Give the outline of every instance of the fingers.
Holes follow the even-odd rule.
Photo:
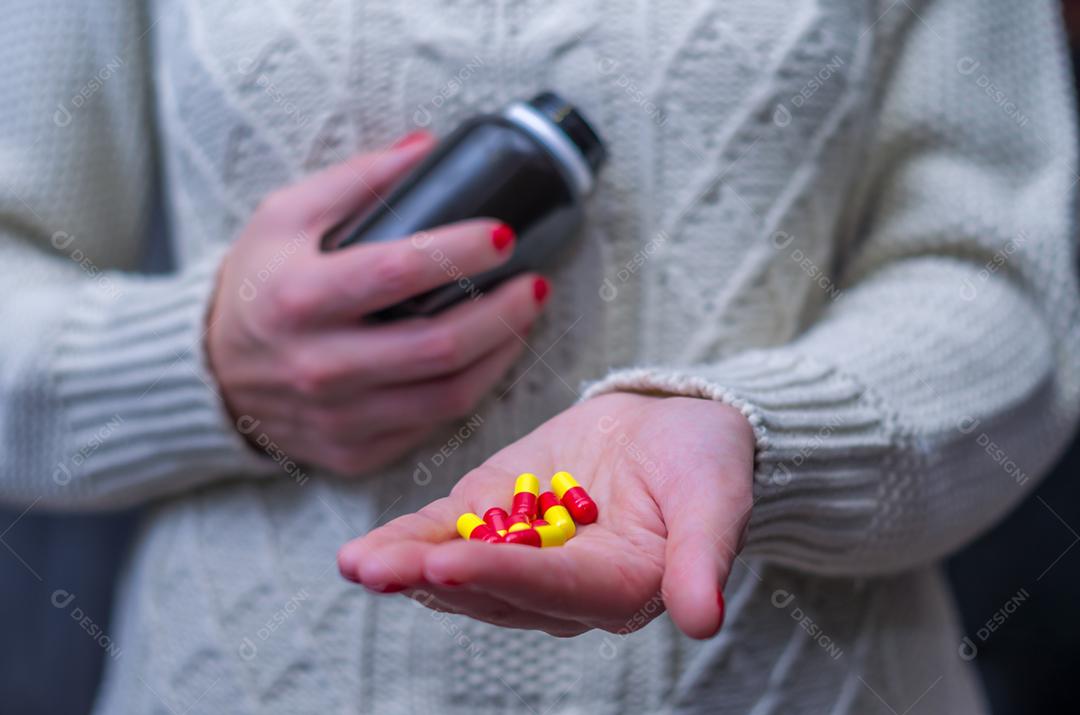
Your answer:
[[[456,521],[462,510],[456,499],[446,497],[432,502],[419,511],[399,517],[359,538],[349,541],[338,551],[338,566],[343,577],[375,588],[387,584],[414,585],[420,582],[420,565],[423,558],[418,558],[424,548],[457,537]]]
[[[304,323],[315,321],[354,320],[451,282],[463,281],[468,289],[468,277],[499,266],[511,257],[513,244],[512,235],[504,224],[490,219],[477,219],[457,223],[393,241],[360,244],[320,254],[299,268],[289,289],[293,291],[293,303],[301,314],[292,317]]]
[[[370,335],[385,337],[401,354],[387,357],[397,358],[399,368],[395,382],[408,382],[456,372],[509,341],[524,346],[523,338],[542,311],[546,294],[537,299],[536,284],[545,280],[534,274],[527,274],[508,280],[480,300],[466,301],[433,318],[377,327]],[[410,363],[406,368],[401,364],[406,362]]]
[[[524,350],[524,345],[514,338],[459,374],[446,379],[411,385],[348,398],[336,406],[302,405],[290,414],[280,414],[266,420],[265,428],[277,433],[289,432],[303,438],[293,456],[305,462],[322,465],[339,474],[352,475],[364,473],[389,464],[424,442],[438,423],[470,415]]]
[[[331,404],[344,401],[358,389],[385,384],[403,384],[455,374],[501,345],[518,338],[540,314],[543,305],[535,299],[530,276],[521,276],[505,283],[478,301],[460,304],[435,317],[410,320],[358,330],[353,328],[316,333],[308,337],[293,367],[296,389],[316,401]]]
[[[424,157],[436,145],[436,139],[427,132],[418,132],[407,136],[385,151],[357,154],[339,163],[332,165],[270,195],[264,205],[272,210],[277,220],[288,219],[297,229],[304,228],[319,236],[327,229],[362,211],[375,201]]]
[[[344,439],[369,434],[374,430],[398,429],[459,419],[473,414],[478,405],[517,360],[525,349],[524,343],[512,338],[461,372],[446,378],[390,388],[382,388],[368,394],[360,403],[323,408],[317,419],[327,425],[327,434]]]
[[[453,541],[433,547],[424,553],[424,576],[430,583],[457,583],[474,592],[483,592],[521,608],[558,618],[577,620],[601,627],[618,627],[640,610],[649,593],[654,593],[661,577],[658,565],[633,562],[619,558],[619,551],[626,549],[623,544],[610,545],[598,540],[591,543],[579,538],[560,548],[538,549],[521,546],[505,546]]]
[[[441,588],[434,585],[405,590],[404,594],[419,604],[437,611],[464,615],[494,625],[506,628],[542,631],[557,637],[572,637],[588,631],[588,626],[571,620],[560,619],[521,609],[504,601],[483,593],[473,593],[455,588]]]
[[[431,425],[419,425],[370,437],[365,440],[357,439],[347,440],[343,435],[338,443],[332,442],[322,450],[314,461],[341,475],[354,476],[370,472],[394,462],[427,440],[436,429]],[[319,434],[310,436],[308,444],[326,444],[327,435]]]
[[[724,609],[722,589],[728,578],[732,561],[736,557],[740,539],[749,514],[738,491],[727,486],[747,479],[752,465],[745,465],[740,469],[729,469],[724,473],[713,473],[711,479],[678,479],[669,481],[668,487],[658,499],[668,532],[662,592],[670,617],[683,632],[694,638],[709,638],[716,634],[722,624]]]

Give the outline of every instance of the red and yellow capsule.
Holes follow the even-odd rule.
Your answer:
[[[510,514],[508,519],[508,523],[511,527],[516,524],[522,524],[529,525],[532,520],[528,515],[521,513],[523,514]]]
[[[505,510],[499,507],[493,507],[484,512],[483,520],[486,524],[499,534],[505,536],[510,525],[509,520],[509,516]]]
[[[562,504],[568,511],[575,521],[580,524],[590,524],[596,521],[598,517],[598,508],[586,491],[568,472],[559,471],[552,478],[552,489]]]
[[[515,522],[510,525],[508,529],[508,533],[515,533],[532,528],[531,524],[527,522]]]
[[[574,522],[569,512],[561,503],[555,493],[546,491],[538,496],[539,510],[545,522],[562,528],[566,534],[567,541],[575,535],[576,529]]]
[[[516,480],[512,505],[510,512],[512,516],[525,515],[529,521],[537,517],[537,500],[539,492],[539,479],[532,473],[522,473]]]
[[[566,532],[561,528],[552,524],[548,524],[535,527],[532,529],[539,535],[542,547],[547,547],[562,546],[567,540]]]
[[[505,539],[501,536],[478,516],[472,513],[466,513],[461,515],[457,521],[457,529],[459,534],[465,539],[483,541],[491,543],[502,543]]]
[[[536,547],[541,547],[542,543],[541,536],[538,531],[530,527],[513,531],[506,535],[505,542],[509,544],[519,544]]]

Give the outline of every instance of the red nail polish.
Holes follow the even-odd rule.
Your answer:
[[[390,150],[399,150],[408,147],[426,139],[428,135],[428,132],[424,130],[417,130],[407,134],[391,145]]]
[[[549,294],[550,286],[548,281],[544,278],[540,277],[535,280],[533,288],[534,297],[537,302],[543,304]]]
[[[493,229],[492,239],[495,249],[500,252],[512,243],[515,238],[515,232],[508,224],[500,224]]]
[[[718,632],[722,627],[724,622],[726,609],[725,606],[725,601],[722,592],[718,592],[717,597],[719,609],[719,619],[717,629]]]

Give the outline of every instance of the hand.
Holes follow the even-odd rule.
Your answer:
[[[542,630],[555,635],[572,636],[593,628],[623,633],[638,629],[662,611],[659,595],[676,625],[690,637],[712,637],[723,622],[721,593],[750,515],[755,436],[747,419],[733,407],[702,399],[653,397],[631,394],[611,394],[589,399],[558,415],[522,439],[501,450],[480,467],[464,476],[449,495],[414,513],[399,518],[343,546],[338,557],[342,575],[380,593],[400,591],[433,608],[464,614],[501,626]],[[544,489],[551,474],[560,470],[570,471],[600,507],[598,521],[582,527],[565,546],[546,548],[464,541],[455,532],[456,519],[463,511],[481,514],[493,505],[508,508],[515,478],[520,472],[536,472]]]
[[[425,232],[421,239],[354,246],[325,254],[318,248],[323,233],[366,207],[431,149],[435,140],[428,134],[413,134],[388,151],[357,156],[266,197],[224,260],[209,317],[206,346],[209,362],[229,408],[243,432],[267,436],[291,458],[348,474],[360,474],[388,463],[424,440],[438,423],[468,415],[525,348],[519,335],[527,332],[539,313],[548,285],[537,275],[518,276],[476,301],[466,301],[436,316],[378,325],[362,323],[364,316],[463,276],[474,275],[503,263],[512,253],[513,237],[508,228],[489,220],[469,221]]]

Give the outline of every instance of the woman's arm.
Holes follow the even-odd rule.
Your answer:
[[[1072,96],[1057,3],[929,0],[891,9],[904,17],[902,36],[889,39],[900,50],[895,63],[887,63],[880,122],[865,177],[873,197],[860,239],[841,271],[841,294],[803,335],[789,345],[742,354],[690,368],[652,367],[617,371],[591,387],[588,397],[617,390],[706,397],[736,405],[753,423],[757,440],[756,482],[747,553],[828,575],[891,572],[934,561],[958,547],[1018,503],[1068,442],[1080,406],[1080,329],[1072,210],[1077,171]]]
[[[17,0],[0,12],[0,98],[0,326],[0,500],[78,509],[119,506],[203,482],[222,472],[251,472],[257,462],[222,410],[201,352],[205,310],[213,284],[218,254],[178,275],[150,278],[134,273],[144,247],[154,171],[149,89],[148,20],[132,4]]]

